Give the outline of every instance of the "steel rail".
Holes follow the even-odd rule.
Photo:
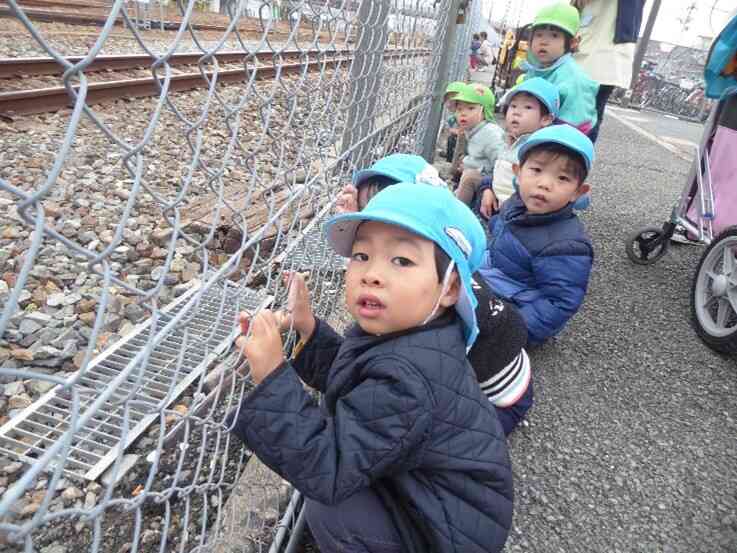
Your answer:
[[[65,68],[50,57],[28,57],[26,58],[8,58],[0,59],[0,79],[19,77],[54,75],[62,76]],[[350,55],[350,50],[333,51],[323,50],[308,50],[304,51],[290,50],[277,54],[271,51],[263,51],[249,54],[241,50],[217,52],[214,56],[218,62],[224,64],[228,63],[249,62],[256,60],[263,63],[277,60],[281,57],[286,58],[305,56],[309,58],[336,55]],[[150,67],[157,59],[144,53],[133,55],[99,55],[84,69],[85,73],[99,72],[109,70],[115,71]],[[169,66],[197,65],[204,56],[203,52],[174,53],[166,59]],[[65,58],[70,63],[75,64],[82,60],[85,56],[69,56]]]
[[[218,83],[228,83],[247,82],[254,71],[256,80],[274,79],[277,74],[289,74],[300,73],[306,69],[315,70],[351,62],[351,57],[325,58],[311,61],[276,65],[258,66],[249,65],[244,68],[206,72],[207,81],[200,72],[172,75],[170,79],[169,90],[177,92],[191,90],[209,86],[209,81],[216,76]],[[8,116],[50,112],[73,106],[74,102],[64,86],[0,93],[0,114]],[[157,80],[163,81],[163,78],[145,77],[92,83],[88,84],[86,102],[89,105],[117,99],[156,96],[160,94],[160,88]],[[389,52],[384,57],[424,57],[429,55],[425,50],[418,50],[408,56],[401,54]],[[79,89],[75,84],[74,89]]]
[[[64,23],[72,25],[103,26],[107,20],[107,16],[81,13],[72,13],[23,7],[23,11],[28,18],[32,20],[51,23]],[[198,23],[190,23],[192,29],[200,31],[216,31],[221,32],[228,28],[224,25],[214,25]],[[180,26],[180,21],[174,20],[162,22],[165,30],[178,30]],[[0,6],[0,18],[6,17],[15,18],[15,15],[9,7],[4,6]],[[151,19],[151,25],[157,28],[162,24],[158,19]],[[122,17],[118,16],[115,21],[115,25],[124,25],[124,21]],[[249,30],[247,26],[242,26],[238,25],[238,30],[243,31]],[[257,29],[253,25],[251,30]]]
[[[18,0],[18,4],[23,8],[28,6],[47,7],[59,7],[69,9],[92,9],[109,10],[111,5],[100,2],[67,0]]]

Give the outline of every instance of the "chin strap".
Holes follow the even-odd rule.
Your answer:
[[[455,264],[453,260],[451,260],[447,269],[446,270],[443,280],[441,291],[437,299],[431,312],[419,326],[424,326],[434,318],[436,314],[440,304],[441,299],[447,291],[450,279],[452,272],[455,267]]]

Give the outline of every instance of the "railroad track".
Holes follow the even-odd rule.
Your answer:
[[[242,52],[223,52],[215,55],[219,64],[244,62],[244,67],[214,71],[184,73],[170,76],[169,91],[186,91],[210,86],[211,80],[215,77],[219,83],[242,83],[254,76],[256,80],[268,80],[280,75],[300,73],[306,70],[317,70],[351,62],[350,50],[328,52],[317,50],[301,51],[284,51],[281,58],[269,51],[248,55]],[[59,86],[0,93],[0,115],[9,116],[49,112],[72,106],[73,101],[65,87]],[[159,95],[164,78],[147,77],[88,83],[86,101],[88,105],[124,98],[155,96]],[[64,68],[51,58],[0,59],[0,77],[5,78],[33,75],[61,75]],[[84,72],[89,72],[150,67],[155,60],[145,55],[126,56],[98,56]],[[173,54],[169,65],[194,65],[202,58],[202,54],[184,54]],[[419,58],[430,56],[429,50],[419,49],[400,53],[386,52],[385,59],[408,56]],[[284,58],[293,56],[301,59],[296,62],[283,62]],[[77,63],[82,57],[65,58],[71,63]]]
[[[12,58],[0,59],[0,79],[51,75],[62,76],[65,68],[52,57],[29,57],[27,58]],[[145,53],[135,55],[99,55],[84,69],[84,73],[91,73],[111,70],[116,71],[151,67],[155,59]],[[248,54],[240,50],[219,52],[214,55],[220,65],[243,62],[258,62],[263,65],[272,62],[280,56],[270,51],[264,51]],[[281,57],[285,59],[291,59],[303,56],[308,57],[345,56],[350,55],[351,50],[333,51],[325,51],[309,50],[305,51],[289,50],[281,53]],[[202,52],[174,53],[166,60],[171,67],[196,65],[203,56]],[[85,57],[81,56],[66,56],[66,60],[73,64],[79,63]]]
[[[107,20],[106,16],[82,13],[78,14],[23,7],[23,11],[29,19],[36,21],[54,23],[63,23],[73,25],[103,26]],[[223,25],[211,25],[198,23],[194,23],[190,25],[194,30],[203,31],[224,31],[227,27]],[[180,21],[165,21],[163,25],[165,30],[178,30],[180,26]],[[0,6],[0,18],[7,17],[16,17],[9,7]],[[115,20],[115,25],[124,25],[124,20],[120,16]],[[150,23],[158,29],[161,23],[153,18]]]
[[[110,6],[105,4],[92,2],[75,2],[63,0],[19,0],[18,4],[29,19],[37,21],[75,25],[102,26],[106,23]],[[195,13],[190,22],[192,29],[200,31],[223,31],[227,28],[228,22],[227,17],[216,13],[207,14],[207,18],[217,23],[204,23],[205,14]],[[164,30],[178,30],[181,23],[181,15],[167,6],[164,11],[164,18],[163,25]],[[258,27],[256,23],[244,17],[237,27],[242,30],[252,30]],[[16,17],[6,3],[0,0],[0,18],[7,17]],[[160,13],[157,8],[155,15],[151,20],[151,25],[157,29],[162,28],[162,23],[158,18]],[[118,16],[114,25],[124,25],[123,16]]]

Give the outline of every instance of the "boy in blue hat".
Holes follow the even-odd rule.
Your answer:
[[[579,308],[586,294],[593,257],[591,241],[573,209],[576,201],[590,190],[585,181],[594,159],[593,143],[582,133],[569,125],[553,125],[533,133],[519,149],[519,163],[513,167],[520,190],[505,202],[499,214],[490,220],[491,240],[486,257],[479,271],[494,293],[516,305],[527,324],[529,343],[540,343],[560,332]]]
[[[577,9],[566,2],[559,2],[543,7],[538,11],[532,24],[532,33],[527,60],[522,66],[527,78],[540,77],[558,86],[560,97],[560,106],[559,117],[560,121],[573,126],[587,134],[592,131],[597,121],[596,99],[600,84],[591,79],[580,67],[571,56],[577,45],[580,26],[580,15]]]
[[[306,518],[322,552],[501,552],[512,520],[512,475],[505,439],[493,408],[483,395],[465,355],[477,336],[471,276],[483,257],[485,235],[475,216],[446,189],[403,182],[379,192],[362,211],[335,216],[325,226],[326,238],[337,253],[351,258],[346,274],[346,306],[356,323],[342,338],[312,314],[304,281],[296,274],[290,287],[289,315],[263,310],[252,320],[250,336],[238,338],[237,344],[247,357],[255,387],[231,416],[234,433],[267,464],[306,496]],[[292,326],[301,337],[291,361],[285,359],[279,330]],[[324,393],[321,407],[305,389],[303,382]]]
[[[500,153],[494,166],[493,175],[483,179],[479,188],[481,192],[480,213],[487,218],[499,209],[499,205],[514,193],[512,165],[518,162],[517,150],[532,133],[555,122],[559,114],[560,100],[557,86],[541,78],[535,77],[524,81],[510,90],[502,99],[502,110],[505,116],[505,147]]]
[[[413,182],[445,187],[445,182],[440,178],[438,170],[419,155],[411,154],[392,154],[378,160],[367,169],[355,171],[351,185],[346,185],[341,191],[336,204],[338,213],[346,213],[360,211],[376,193],[389,185],[401,182]]]
[[[527,343],[527,329],[524,321],[515,306],[494,296],[479,275],[475,273],[472,284],[477,301],[476,315],[480,333],[478,339],[467,355],[484,393],[495,408],[505,435],[510,434],[519,424],[532,406],[534,399],[531,365],[525,347]],[[373,196],[385,188],[403,181],[445,186],[437,174],[437,170],[418,155],[394,154],[379,160],[368,169],[355,172],[353,180],[354,186],[344,188],[338,200],[337,212],[348,213],[362,210]],[[420,197],[414,201],[423,201]]]

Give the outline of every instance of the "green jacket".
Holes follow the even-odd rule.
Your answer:
[[[572,125],[587,134],[597,123],[596,98],[599,88],[599,84],[588,76],[575,61],[570,54],[565,54],[549,67],[541,67],[531,51],[522,66],[526,73],[525,78],[541,77],[558,86],[561,99],[559,121]]]

